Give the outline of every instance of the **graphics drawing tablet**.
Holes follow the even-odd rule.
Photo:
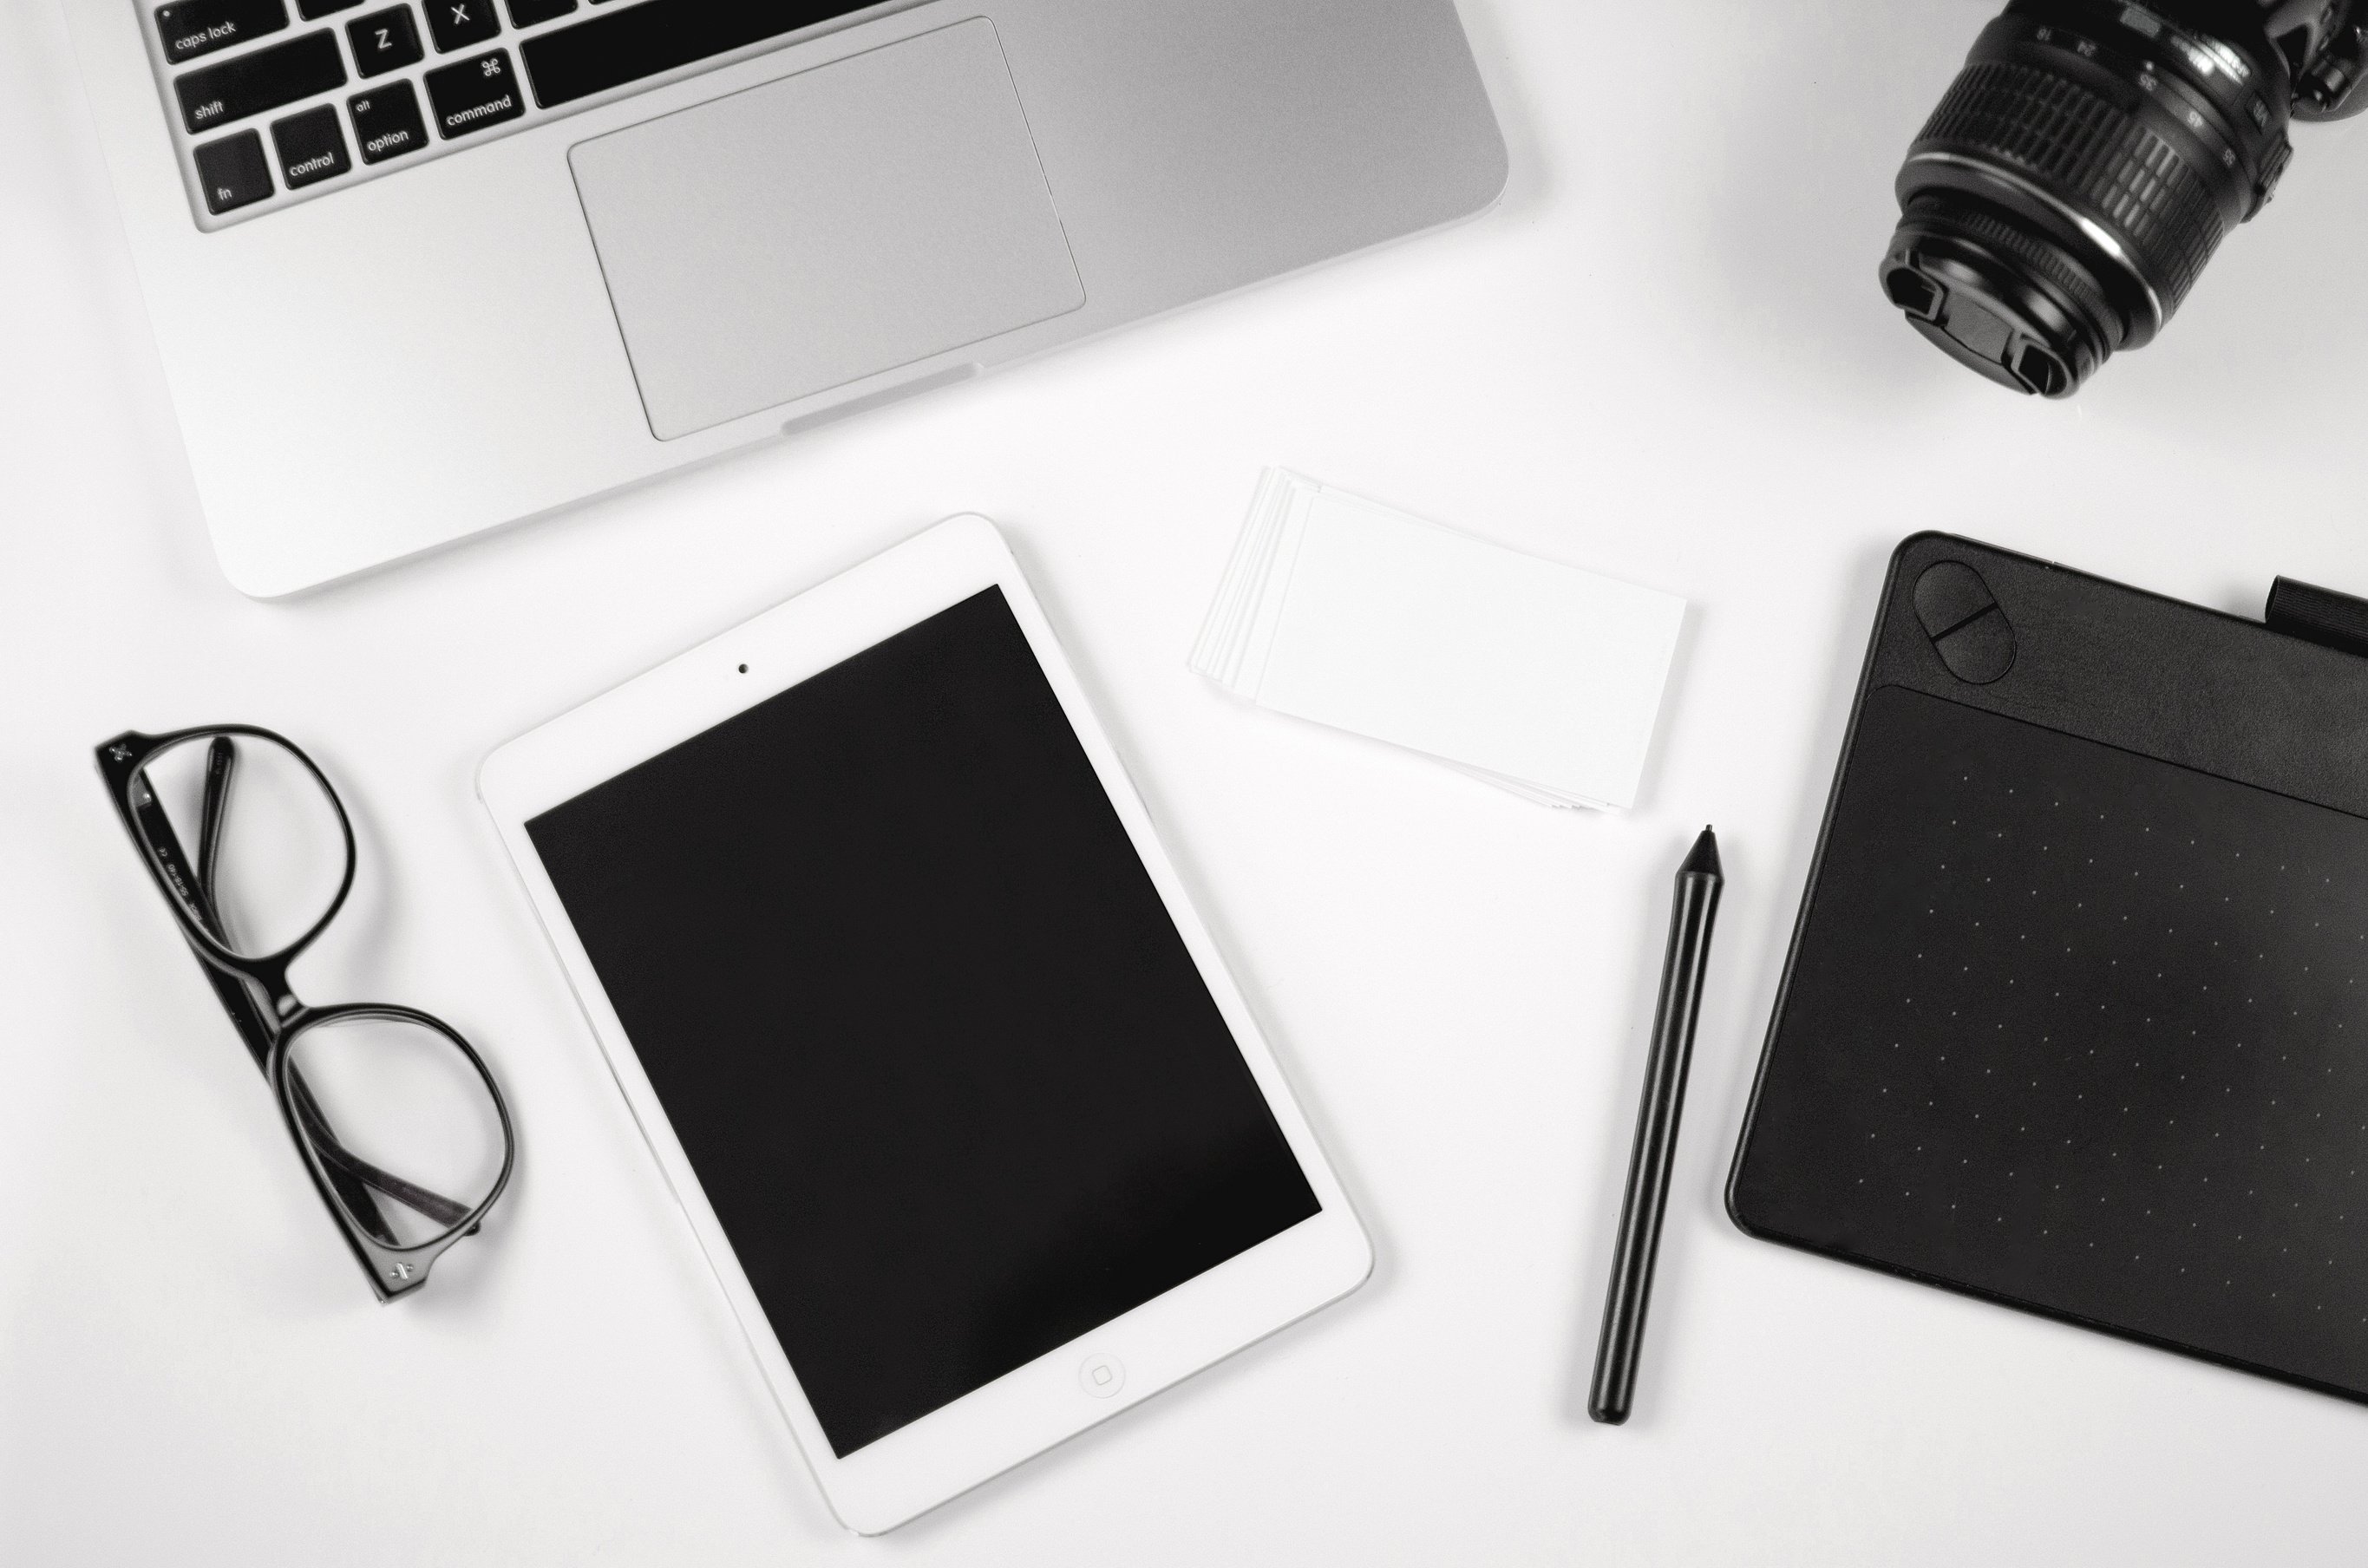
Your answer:
[[[1728,1189],[1730,1212],[1751,1233],[2358,1401],[2368,1394],[2368,677],[2359,600],[2283,584],[2265,623],[2219,613],[1959,538],[1920,533],[1896,552]]]
[[[1371,1247],[1003,540],[983,517],[949,521],[501,747],[482,767],[479,788],[626,1099],[835,1515],[863,1534],[893,1528],[1356,1289],[1371,1272]]]

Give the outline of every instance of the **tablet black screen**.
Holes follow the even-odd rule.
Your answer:
[[[527,830],[835,1452],[845,1456],[1315,1214],[1320,1208],[998,588],[989,588],[531,820]]]

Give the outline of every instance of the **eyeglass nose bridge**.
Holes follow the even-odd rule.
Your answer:
[[[289,976],[289,969],[317,931],[290,951],[260,961],[249,960],[242,964],[242,976],[256,992],[281,1034],[292,1031],[305,1021],[312,1009],[293,994]]]
[[[295,962],[321,934],[329,921],[325,920],[280,952],[256,958],[236,954],[211,938],[211,934],[194,922],[187,923],[194,936],[207,939],[191,943],[192,949],[205,962],[244,986],[265,1016],[272,1035],[284,1035],[305,1025],[315,1010],[294,994],[289,972]]]

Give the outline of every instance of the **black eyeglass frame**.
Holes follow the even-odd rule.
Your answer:
[[[316,1007],[302,1002],[291,990],[287,971],[341,911],[356,880],[358,854],[351,821],[334,786],[304,750],[273,731],[253,726],[219,723],[156,735],[126,731],[96,748],[98,766],[122,824],[247,1048],[264,1072],[312,1181],[383,1304],[420,1288],[437,1258],[462,1237],[472,1234],[506,1188],[517,1159],[510,1110],[486,1062],[460,1032],[429,1013],[393,1004],[359,1003]],[[504,1142],[503,1165],[484,1197],[471,1209],[377,1167],[343,1148],[293,1064],[292,1049],[299,1036],[324,1026],[375,1017],[431,1029],[454,1047],[475,1072],[495,1107]],[[310,773],[334,811],[343,841],[345,866],[336,892],[314,925],[275,952],[252,957],[231,949],[211,892],[238,736],[280,746]],[[210,745],[198,858],[191,861],[143,776],[148,765],[169,749],[200,742]],[[403,1244],[379,1214],[373,1190],[446,1225],[442,1232],[424,1243]]]

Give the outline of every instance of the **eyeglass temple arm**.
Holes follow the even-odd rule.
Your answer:
[[[201,915],[219,938],[228,941],[227,925],[215,898],[215,875],[236,761],[236,745],[228,736],[216,736],[208,747],[195,873],[197,888],[203,905]]]
[[[142,779],[132,804],[140,833],[168,869],[188,866],[190,890],[187,901],[199,924],[218,941],[228,942],[228,935],[213,897],[212,862],[219,849],[219,824],[227,805],[228,770],[217,770],[210,755],[205,798],[200,819],[200,857],[191,865],[154,790]],[[265,1067],[276,1036],[242,980],[201,960],[200,965],[259,1069]]]
[[[299,1115],[324,1165],[335,1176],[341,1175],[359,1182],[448,1228],[468,1216],[469,1207],[402,1178],[355,1155],[336,1140],[304,1081],[291,1071],[290,1077],[291,1094]],[[399,1244],[393,1236],[381,1234],[379,1238],[389,1245]],[[377,1218],[374,1207],[368,1217]]]

